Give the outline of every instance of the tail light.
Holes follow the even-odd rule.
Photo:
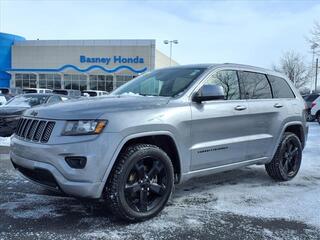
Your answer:
[[[312,109],[316,104],[316,102],[312,102],[311,107]]]

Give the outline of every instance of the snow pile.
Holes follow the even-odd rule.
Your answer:
[[[10,146],[10,137],[0,137],[0,146]]]

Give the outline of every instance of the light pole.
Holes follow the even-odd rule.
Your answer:
[[[318,46],[319,48],[319,44],[315,43],[313,43],[311,47],[312,51],[312,73],[314,73],[313,68],[314,68],[314,64],[315,50]],[[317,76],[318,58],[317,61],[315,72],[315,76],[314,74],[315,80],[315,91],[317,91]]]
[[[164,44],[170,44],[170,65],[171,67],[172,57],[172,44],[178,44],[178,40],[164,40],[164,42],[163,40]]]

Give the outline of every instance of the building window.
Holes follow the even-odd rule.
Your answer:
[[[64,74],[64,83],[65,89],[83,90],[87,90],[87,76],[84,74]]]
[[[36,88],[37,86],[37,79],[35,74],[15,74],[15,83],[16,87],[27,88]]]
[[[135,77],[136,76],[128,75],[117,75],[116,78],[116,86],[117,88],[122,85],[126,83]]]
[[[54,89],[61,89],[61,75],[59,74],[39,74],[39,88]]]
[[[91,75],[89,76],[90,84],[90,90],[96,90],[107,91],[109,92],[113,90],[113,76],[111,75]]]

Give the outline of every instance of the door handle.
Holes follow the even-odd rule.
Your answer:
[[[274,104],[275,109],[276,108],[280,108],[284,106],[283,105],[279,103],[278,103]]]
[[[247,108],[244,106],[239,105],[234,108],[234,109],[238,111],[246,110]]]

